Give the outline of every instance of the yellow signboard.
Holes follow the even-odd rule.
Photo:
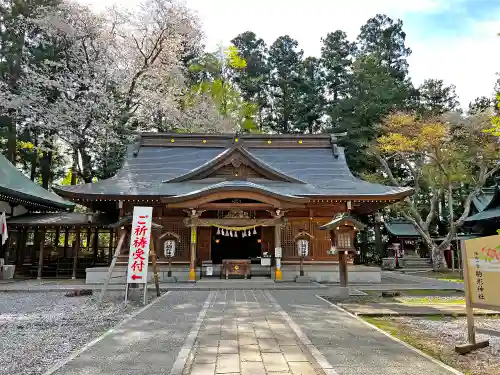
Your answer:
[[[468,282],[470,297],[473,306],[483,307],[496,308],[500,308],[500,235],[478,238],[465,241],[465,258],[467,261],[466,282]]]
[[[195,227],[191,227],[191,243],[196,243],[197,239],[197,228]]]

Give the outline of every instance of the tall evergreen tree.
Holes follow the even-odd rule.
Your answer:
[[[272,110],[269,116],[269,124],[272,130],[278,133],[288,133],[296,131],[295,126],[298,119],[298,115],[297,110],[300,98],[300,87],[302,76],[303,65],[302,63],[303,51],[298,49],[298,42],[287,35],[278,37],[276,41],[272,44],[269,51],[270,83],[270,90],[272,101]]]
[[[255,103],[259,106],[258,113],[258,125],[261,130],[263,126],[263,116],[269,106],[268,86],[269,84],[269,67],[267,63],[267,58],[268,52],[266,44],[263,39],[257,37],[255,33],[251,31],[247,31],[233,38],[230,42],[238,49],[239,53],[247,63],[246,68],[235,70],[233,74],[235,81],[239,87],[242,96],[246,101]]]
[[[334,126],[340,122],[344,116],[344,109],[342,104],[349,94],[349,86],[351,81],[353,57],[356,51],[356,47],[355,43],[349,41],[345,32],[338,30],[334,32],[327,34],[326,38],[322,39],[323,45],[321,49],[321,64],[323,68],[325,77],[325,89],[329,98],[328,109],[327,111]]]
[[[361,32],[357,39],[357,51],[347,97],[340,105],[344,116],[337,124],[336,131],[346,131],[348,135],[343,142],[347,149],[347,156],[351,169],[357,173],[372,172],[374,165],[366,153],[366,148],[378,135],[379,131],[377,125],[382,118],[394,110],[403,110],[412,105],[415,95],[415,91],[407,75],[408,65],[406,59],[412,51],[405,44],[406,35],[403,30],[401,20],[395,21],[384,15],[378,14],[361,27]]]
[[[425,115],[435,116],[443,114],[446,112],[457,110],[459,107],[458,97],[455,90],[455,86],[453,85],[446,86],[442,80],[438,79],[426,79],[423,84],[419,87],[420,103],[420,111]]]
[[[386,15],[378,14],[374,17],[369,19],[366,24],[361,27],[361,31],[357,39],[359,52],[360,55],[371,55],[375,56],[381,65],[387,67],[391,75],[397,79],[404,80],[408,73],[408,63],[406,59],[411,53],[411,49],[406,46],[406,34],[403,30],[403,22],[399,19],[395,21]]]
[[[298,104],[297,119],[296,127],[298,131],[311,134],[316,133],[321,130],[322,120],[325,109],[325,99],[324,90],[325,86],[324,77],[324,73],[321,67],[320,60],[314,57],[307,57],[303,63],[302,76],[299,87],[300,95]]]

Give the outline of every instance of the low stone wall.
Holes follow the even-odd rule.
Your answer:
[[[322,282],[327,282],[336,283],[340,282],[339,269],[338,264],[332,264],[330,265],[304,265],[304,275],[310,277],[313,281]],[[381,283],[381,269],[377,267],[370,267],[358,265],[348,265],[348,279],[349,283]],[[294,281],[296,276],[299,275],[300,265],[284,265],[281,269],[284,282],[285,281]],[[273,272],[273,280],[274,278],[274,270]]]
[[[304,267],[304,273],[314,281],[321,282],[339,283],[339,273],[338,264],[321,264],[317,265],[307,264]],[[348,265],[348,277],[350,283],[381,283],[381,269],[377,267],[370,267],[358,265]],[[86,284],[99,284],[103,283],[107,275],[108,269],[107,267],[86,268]],[[281,268],[284,281],[295,281],[295,277],[299,275],[300,266],[297,264],[286,264]],[[172,274],[180,282],[188,282],[188,276],[189,266],[185,265],[172,266]],[[119,267],[115,267],[110,283],[115,284],[125,284],[127,267]],[[160,282],[167,278],[168,267],[163,266],[159,266],[158,274]],[[213,265],[213,274],[216,278],[220,273],[220,265]],[[148,282],[153,282],[153,270],[151,266],[148,271]],[[199,266],[196,273],[197,279],[201,275]],[[274,268],[272,271],[272,279],[275,279]]]

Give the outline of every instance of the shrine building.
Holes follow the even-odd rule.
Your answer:
[[[305,273],[318,281],[338,281],[337,269],[331,265],[338,262],[338,253],[329,251],[333,248],[353,250],[356,220],[348,220],[352,216],[367,214],[404,198],[413,192],[410,188],[392,187],[366,182],[354,177],[348,168],[343,149],[337,145],[335,135],[259,135],[142,133],[134,144],[130,145],[123,165],[114,177],[89,184],[59,187],[55,190],[60,196],[91,209],[117,217],[125,217],[132,214],[134,206],[153,206],[153,222],[162,226],[162,232],[155,235],[154,241],[160,269],[160,279],[166,272],[167,263],[165,240],[173,237],[176,243],[172,261],[173,275],[180,280],[196,280],[207,277],[221,277],[223,263],[227,260],[240,260],[250,264],[250,276],[276,277],[276,250],[281,252],[280,270],[284,281],[297,277],[300,256],[296,242],[301,238],[310,242],[306,254],[302,254]],[[380,270],[361,266],[350,266],[349,271],[353,281],[380,281]],[[101,282],[107,273],[107,267],[87,268],[87,282]],[[128,245],[119,260],[115,271],[118,275],[126,273]],[[346,228],[334,227],[336,223],[341,223]]]

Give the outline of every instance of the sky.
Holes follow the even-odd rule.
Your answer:
[[[245,2],[232,0],[185,0],[186,4],[197,13],[202,23],[207,50],[212,51],[220,45],[229,45],[231,39],[240,33],[251,30],[270,45],[279,36],[287,34],[297,40],[305,55],[319,56],[321,46],[321,38],[338,29],[345,31],[352,41],[356,38],[362,25],[378,13],[383,13],[394,19],[402,19],[407,37],[407,45],[413,52],[409,59],[410,75],[414,84],[418,86],[427,78],[443,79],[446,84],[455,84],[463,108],[477,96],[491,96],[500,66],[500,19],[500,0],[290,0],[254,0]],[[99,10],[113,4],[117,0],[77,0]],[[141,0],[119,0],[120,5],[133,7]]]

